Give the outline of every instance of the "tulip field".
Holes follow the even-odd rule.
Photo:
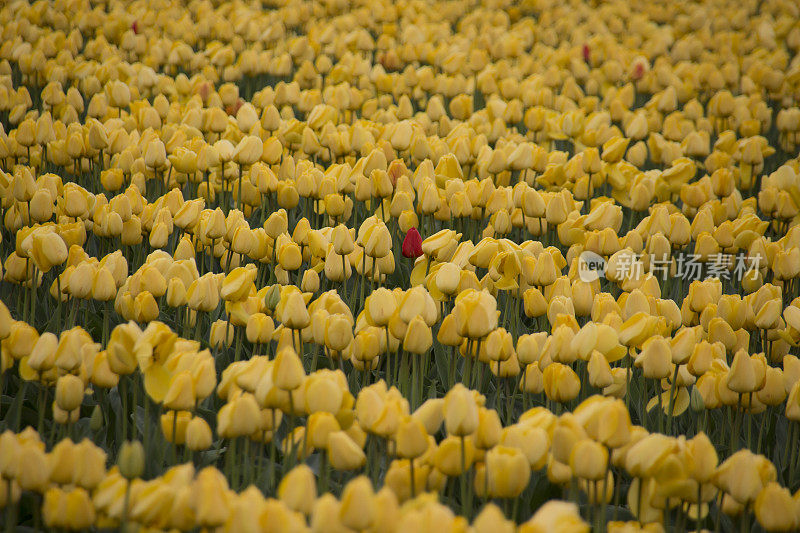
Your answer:
[[[793,0],[519,0],[132,0],[6,0],[0,4],[0,522],[1,531],[470,532],[800,531],[800,4]]]

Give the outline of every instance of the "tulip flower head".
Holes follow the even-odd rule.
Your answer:
[[[423,255],[422,246],[422,237],[416,228],[412,227],[407,232],[402,244],[402,252],[404,257],[409,258],[416,258]]]

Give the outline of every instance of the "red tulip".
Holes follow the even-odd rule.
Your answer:
[[[422,247],[422,237],[415,227],[410,228],[405,237],[402,246],[402,252],[405,257],[410,258],[415,258],[420,256],[423,254]]]
[[[131,28],[135,35],[139,33],[139,30],[138,21],[134,21],[131,26]]]
[[[584,61],[588,63],[590,60],[590,49],[588,44],[584,44],[582,48],[583,57]]]
[[[643,77],[645,69],[644,65],[640,62],[635,65],[634,70],[632,74],[632,79],[636,81],[637,81]]]

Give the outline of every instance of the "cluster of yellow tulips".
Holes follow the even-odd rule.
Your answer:
[[[5,527],[68,530],[381,531],[596,531],[731,530],[797,531],[800,524],[800,229],[800,9],[790,0],[644,3],[537,0],[356,2],[307,0],[154,2],[13,1],[0,6],[0,520]]]

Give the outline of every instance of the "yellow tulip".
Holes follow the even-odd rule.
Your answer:
[[[307,515],[311,514],[315,500],[317,496],[316,481],[312,470],[306,465],[298,465],[284,475],[278,487],[278,498],[289,508],[293,510]]]
[[[545,368],[543,373],[544,391],[548,398],[554,401],[561,403],[567,402],[577,397],[581,386],[580,381],[577,375],[570,367],[560,363],[552,363]]]
[[[456,436],[463,436],[472,434],[478,427],[479,419],[478,408],[473,395],[467,388],[460,384],[456,384],[445,396],[443,407],[444,421],[448,434]]]
[[[590,529],[589,525],[582,520],[577,507],[574,503],[570,503],[556,500],[548,502],[541,506],[537,512],[526,522],[520,525],[518,529],[519,533],[542,533],[550,531],[568,531],[576,533],[588,533]]]
[[[84,488],[75,488],[67,492],[59,488],[49,488],[45,494],[42,506],[43,518],[48,527],[79,530],[91,527],[95,523],[96,513],[89,494]]]
[[[396,452],[399,457],[406,459],[414,459],[424,454],[429,445],[428,434],[424,425],[417,419],[410,416],[405,416],[401,420],[398,426],[397,433],[395,434]]]
[[[199,416],[195,416],[187,424],[185,432],[185,443],[188,448],[193,451],[200,451],[208,449],[212,443],[212,434],[211,429],[207,422]]]
[[[373,523],[376,513],[374,499],[375,497],[371,483],[367,477],[363,476],[359,476],[348,483],[343,490],[339,515],[343,524],[355,530],[363,530],[369,528]]]
[[[338,431],[330,434],[328,438],[328,447],[327,452],[328,456],[328,460],[332,467],[337,470],[355,470],[362,467],[366,461],[366,456],[361,448],[345,431]]]
[[[797,504],[788,489],[781,487],[777,482],[769,482],[760,492],[754,503],[754,509],[757,520],[766,531],[787,531],[796,530],[800,525],[800,519],[797,514]]]
[[[531,470],[525,455],[517,448],[502,446],[496,446],[487,452],[485,461],[488,474],[488,496],[499,498],[517,498],[527,486],[531,474]]]
[[[84,385],[80,378],[70,374],[68,374],[59,378],[56,384],[56,402],[61,409],[70,412],[80,407],[83,399],[84,391]]]
[[[201,527],[216,527],[225,523],[231,512],[227,502],[228,485],[224,476],[215,467],[206,467],[198,473],[192,485],[191,507],[195,514],[195,524]]]
[[[249,393],[243,393],[232,398],[221,408],[217,414],[217,432],[220,437],[225,438],[231,438],[254,435],[260,428],[260,411],[254,396]]]
[[[590,439],[582,439],[573,446],[570,456],[570,467],[576,476],[582,479],[596,481],[603,479],[606,475],[606,470],[608,463],[608,450],[599,443]]]
[[[161,415],[160,420],[161,428],[165,439],[169,442],[175,445],[185,445],[187,437],[187,429],[192,417],[190,411],[168,411]]]
[[[712,477],[714,485],[729,494],[740,504],[752,504],[764,488],[777,479],[777,473],[775,467],[769,460],[762,456],[756,455],[745,449],[735,453],[722,463]]]

